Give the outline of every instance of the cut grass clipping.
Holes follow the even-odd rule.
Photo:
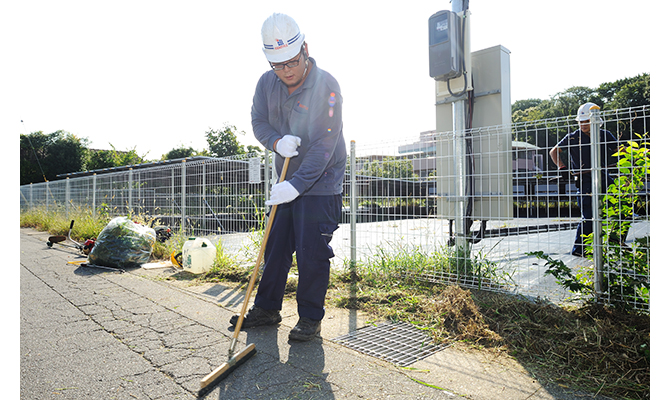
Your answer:
[[[629,314],[599,305],[589,305],[578,308],[565,308],[541,301],[534,301],[499,293],[464,289],[455,285],[449,286],[403,282],[397,279],[390,285],[369,284],[365,279],[352,280],[350,275],[345,274],[342,280],[334,284],[329,295],[332,304],[362,310],[377,318],[408,322],[427,327],[437,342],[454,344],[465,350],[491,351],[497,354],[505,353],[514,358],[542,381],[622,399],[647,399],[650,395],[650,335],[649,314]]]

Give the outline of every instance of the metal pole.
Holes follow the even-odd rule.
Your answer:
[[[68,176],[66,179],[65,187],[66,185],[65,192],[66,214],[66,219],[69,219],[70,203],[70,179]]]
[[[356,229],[358,202],[357,195],[357,180],[356,176],[357,170],[356,165],[357,167],[355,148],[355,141],[352,140],[350,147],[350,222],[350,268],[354,271],[357,259],[356,248],[357,245],[356,240]]]
[[[469,9],[469,0],[453,0],[451,1],[452,5],[452,11],[456,13],[459,13]]]
[[[181,224],[182,232],[185,232],[186,206],[186,159],[182,160],[181,173]]]
[[[265,180],[264,189],[264,198],[269,200],[270,192],[270,188],[272,180],[273,175],[271,169],[270,153],[266,148],[265,152],[264,163],[264,176]],[[264,211],[268,211],[267,205],[266,207]],[[262,214],[264,215],[267,213],[265,212]]]
[[[455,214],[455,227],[456,245],[459,257],[469,258],[469,253],[468,244],[466,236],[467,232],[467,213],[466,209],[467,205],[467,172],[466,163],[467,159],[465,131],[465,100],[459,100],[452,103],[453,114],[454,146],[454,165],[456,184],[456,192],[457,198]]]
[[[204,161],[202,163],[202,176],[201,193],[202,199],[206,201],[205,197],[206,193],[206,165]],[[205,215],[206,211],[205,206],[203,201],[200,202],[201,218],[201,230],[204,230],[208,228],[206,225],[206,220]],[[214,214],[213,210],[211,214]]]
[[[95,218],[97,214],[96,198],[97,186],[97,175],[98,174],[94,173],[92,179],[92,216]]]
[[[174,193],[175,195],[174,188],[175,174],[175,170],[176,169],[172,168],[170,170],[171,174],[170,193],[170,225],[174,227],[174,215],[175,217],[174,208],[174,203],[175,205],[174,198],[175,200]]]
[[[132,215],[133,210],[132,191],[133,178],[132,175],[132,168],[129,169],[128,180],[128,211],[129,215]]]
[[[453,124],[454,138],[454,158],[456,177],[456,190],[458,200],[456,204],[455,221],[457,260],[458,265],[465,265],[466,260],[470,258],[469,244],[467,240],[467,186],[468,182],[467,171],[466,122],[466,100],[463,98],[452,103]],[[469,2],[468,0],[452,0],[452,11],[455,13],[463,13],[467,11]],[[464,84],[467,90],[467,81]]]
[[[602,188],[601,175],[602,174],[600,144],[600,108],[595,105],[590,108],[590,137],[591,141],[592,197],[593,227],[593,249],[594,271],[594,288],[598,298],[602,293],[602,275],[603,257],[602,252],[603,248],[602,243],[602,223],[600,205],[600,200]]]

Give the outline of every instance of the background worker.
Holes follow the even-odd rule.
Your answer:
[[[254,303],[243,321],[243,328],[279,323],[287,277],[295,251],[299,277],[296,297],[298,306],[299,322],[290,332],[289,339],[303,341],[313,339],[320,331],[321,321],[324,316],[324,303],[330,275],[330,260],[334,255],[329,243],[341,217],[343,183],[347,156],[342,129],[342,98],[339,85],[333,76],[318,67],[314,59],[309,57],[309,51],[304,35],[291,17],[283,14],[273,14],[262,25],[263,50],[272,69],[262,75],[256,87],[251,114],[254,135],[261,144],[275,152],[275,170],[280,172],[286,158],[290,157],[289,168],[284,182],[274,184],[267,205],[278,205],[264,256],[265,265]],[[230,322],[235,325],[239,316],[234,316]]]
[[[584,256],[583,236],[590,235],[593,231],[592,183],[591,140],[590,108],[596,104],[588,102],[580,106],[576,120],[579,124],[579,129],[565,136],[550,150],[549,154],[553,162],[562,170],[568,169],[559,156],[563,149],[567,149],[570,161],[570,169],[578,190],[577,197],[582,219],[578,226],[574,243],[571,254],[580,257]],[[606,193],[606,188],[614,182],[607,170],[608,159],[617,151],[617,139],[608,130],[600,129],[601,157],[602,176],[601,180],[603,184],[602,191]]]

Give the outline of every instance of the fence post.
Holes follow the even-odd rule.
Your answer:
[[[596,293],[596,297],[600,297],[602,292],[603,264],[602,225],[600,201],[602,188],[602,184],[601,173],[602,173],[600,144],[601,140],[600,135],[600,108],[595,105],[590,108],[590,127],[592,180],[591,184],[592,188],[593,235],[594,284],[594,288]]]
[[[128,180],[128,215],[132,215],[133,206],[132,195],[132,181],[133,183],[132,174],[132,168],[129,169]]]
[[[270,167],[270,155],[269,151],[265,148],[264,161],[264,198],[269,199],[270,184],[272,179]],[[263,214],[264,216],[267,212],[267,208],[265,208]]]
[[[185,232],[186,207],[186,162],[185,158],[182,162],[181,171],[182,175],[181,182],[181,224],[182,232]]]
[[[97,175],[98,174],[94,173],[92,179],[92,214],[93,218],[95,218],[97,214],[96,198],[97,186]]]
[[[202,176],[201,193],[200,210],[201,220],[200,229],[205,230],[209,228],[206,224],[206,220],[205,216],[206,210],[205,206],[206,198],[205,200],[206,178],[206,165],[204,161],[202,163]]]
[[[174,227],[174,215],[175,217],[174,208],[175,199],[174,194],[174,186],[175,170],[173,166],[172,168],[170,168],[171,175],[170,188],[170,225]]]
[[[356,250],[357,246],[356,239],[356,228],[358,204],[357,193],[356,161],[355,142],[353,139],[350,145],[350,155],[349,159],[350,167],[350,239],[350,269],[353,271],[356,267],[357,257]]]
[[[467,266],[467,261],[470,257],[469,244],[467,238],[468,229],[467,222],[467,209],[468,181],[466,164],[467,160],[466,142],[465,107],[465,100],[457,100],[452,103],[453,115],[454,139],[454,156],[457,199],[455,214],[455,223],[456,255],[458,268],[457,273],[460,274],[462,266],[465,274]]]
[[[70,178],[68,177],[66,178],[65,187],[65,197],[66,219],[69,219],[70,203]]]

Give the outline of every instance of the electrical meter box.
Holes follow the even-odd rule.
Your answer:
[[[430,76],[436,80],[441,81],[445,81],[462,76],[463,56],[462,47],[463,43],[460,26],[461,22],[460,17],[454,12],[444,10],[436,13],[429,18],[429,58]]]
[[[513,218],[512,165],[511,91],[510,76],[510,51],[499,45],[471,53],[471,74],[477,83],[473,94],[475,106],[471,121],[472,127],[467,133],[471,146],[469,161],[472,167],[472,178],[471,195],[473,200],[472,217],[477,220],[504,220]],[[454,127],[454,102],[459,101],[447,89],[445,82],[436,81],[436,128],[437,132],[436,165],[438,204],[438,215],[454,220],[458,215],[457,209],[460,205],[460,192],[456,183],[461,175],[458,169],[458,156],[456,144],[459,139]]]

